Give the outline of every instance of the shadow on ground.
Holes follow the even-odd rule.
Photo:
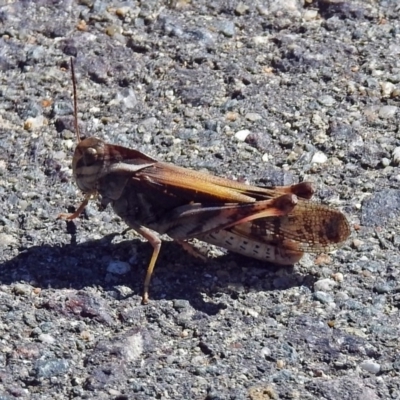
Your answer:
[[[70,244],[32,246],[21,251],[18,256],[0,265],[0,279],[3,284],[12,284],[18,282],[26,282],[41,288],[81,290],[88,287],[96,286],[112,292],[117,284],[128,286],[139,299],[143,289],[143,281],[152,250],[150,245],[137,239],[113,242],[114,238],[120,237],[117,233],[99,239],[77,244],[73,237]],[[227,293],[234,298],[243,294],[243,289],[250,291],[261,291],[281,290],[300,285],[312,286],[310,277],[300,275],[294,272],[292,267],[284,267],[284,274],[281,267],[264,263],[232,253],[209,259],[205,262],[190,255],[179,245],[170,241],[163,243],[150,288],[150,300],[164,299],[171,300],[181,299],[188,300],[193,307],[208,314],[216,314],[221,307],[204,302],[203,293],[214,296],[216,304],[221,293]],[[121,275],[110,274],[107,269],[111,262],[117,260],[130,263],[132,267],[128,273]]]

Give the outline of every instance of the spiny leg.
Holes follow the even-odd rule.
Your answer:
[[[149,229],[139,225],[132,226],[132,228],[145,238],[152,245],[153,249],[153,253],[150,262],[148,266],[144,283],[144,289],[142,299],[142,304],[147,304],[149,298],[148,294],[149,290],[149,287],[155,264],[157,260],[160,251],[161,245],[161,240],[157,234]]]

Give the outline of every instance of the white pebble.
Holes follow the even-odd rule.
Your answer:
[[[394,164],[399,165],[400,165],[400,147],[396,147],[394,150],[392,155]]]
[[[13,290],[15,294],[20,295],[29,295],[32,293],[33,289],[33,287],[32,286],[27,284],[18,283],[14,286]]]
[[[379,117],[383,119],[388,119],[394,117],[395,113],[396,114],[398,107],[394,106],[386,105],[384,106],[382,106],[379,110]]]
[[[268,36],[254,36],[252,39],[253,43],[256,45],[264,45],[270,41],[270,37]]]
[[[131,269],[131,265],[126,262],[120,261],[114,260],[116,261],[111,261],[107,267],[107,271],[110,273],[112,273],[118,275],[122,275],[128,273]]]
[[[395,86],[393,83],[389,82],[381,82],[380,84],[381,88],[381,92],[384,97],[390,97],[391,94],[395,88]]]
[[[247,113],[245,116],[246,119],[253,122],[257,121],[263,118],[262,117],[260,114],[256,113]]]
[[[260,355],[265,358],[269,358],[270,357],[272,353],[270,349],[271,348],[265,347],[263,347],[260,352]]]
[[[326,162],[328,158],[323,152],[319,151],[317,152],[316,152],[312,158],[311,162],[314,163],[321,163],[321,164]]]
[[[67,149],[70,149],[76,146],[76,141],[70,140],[72,139],[68,139],[64,141],[64,144]]]
[[[360,365],[361,368],[366,371],[371,373],[372,374],[377,374],[380,370],[381,366],[377,363],[372,360],[365,360],[367,361],[363,361]]]
[[[24,123],[24,129],[30,131],[35,130],[42,127],[46,123],[46,119],[41,115],[38,116],[34,118],[33,117],[29,117]]]
[[[314,283],[314,290],[317,291],[329,291],[333,289],[337,284],[334,280],[327,278],[328,279],[323,279],[319,280]]]
[[[316,10],[308,9],[308,11],[307,9],[303,15],[303,19],[306,21],[308,21],[315,20],[318,16],[318,11]]]
[[[0,233],[0,248],[5,248],[10,245],[14,245],[18,243],[18,239],[10,234],[2,233]]]
[[[114,99],[110,101],[109,105],[114,105],[123,104],[127,109],[131,109],[135,107],[137,103],[137,98],[135,92],[131,89],[127,89],[125,88],[117,93]]]
[[[53,344],[55,341],[55,339],[52,335],[43,333],[38,336],[38,340],[43,343],[49,344]]]
[[[332,278],[337,282],[342,282],[344,278],[343,274],[339,272],[338,272],[334,274],[333,273]]]
[[[245,141],[248,135],[251,133],[250,130],[242,130],[235,133],[235,138],[240,141]]]
[[[247,311],[248,314],[254,318],[258,318],[259,314],[258,312],[250,308],[248,308]]]

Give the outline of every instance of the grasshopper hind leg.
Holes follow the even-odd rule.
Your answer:
[[[144,283],[144,288],[142,298],[142,304],[148,304],[149,294],[148,296],[150,282],[154,269],[161,247],[162,242],[158,235],[158,234],[147,228],[140,225],[130,224],[130,227],[145,238],[153,247],[153,251],[150,262],[148,266]]]
[[[207,261],[208,257],[204,254],[201,253],[200,250],[196,249],[192,244],[187,242],[187,241],[175,239],[174,241],[180,245],[181,245],[181,247],[191,255],[196,258],[198,258],[202,260],[203,261]]]
[[[294,242],[286,242],[276,243],[268,240],[260,241],[242,235],[233,229],[222,230],[204,235],[200,239],[212,244],[223,247],[233,252],[263,261],[283,265],[292,265],[298,262],[302,257],[304,253],[299,249],[297,249]]]

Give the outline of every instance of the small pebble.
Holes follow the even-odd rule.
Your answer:
[[[227,119],[225,120],[231,121],[235,121],[237,120],[239,116],[237,112],[236,112],[231,111],[227,112],[225,118]]]
[[[374,289],[377,293],[381,294],[385,294],[391,292],[392,289],[390,285],[389,285],[385,282],[378,282],[374,285]]]
[[[329,294],[322,291],[318,291],[314,292],[314,299],[322,303],[323,304],[333,303],[334,301],[333,297]]]
[[[347,293],[343,292],[338,292],[335,297],[336,297],[337,302],[338,301],[345,301],[349,299],[349,295]]]
[[[396,88],[392,91],[391,96],[393,98],[395,98],[400,96],[400,88]]]
[[[13,288],[14,293],[18,295],[24,295],[26,296],[31,294],[32,292],[32,286],[28,285],[29,284],[17,283]]]
[[[392,155],[394,164],[396,165],[400,165],[400,147],[396,147],[393,152]]]
[[[78,23],[77,28],[78,30],[83,31],[87,31],[88,27],[87,29],[87,25],[85,21],[83,20],[82,20]]]
[[[219,24],[219,32],[223,34],[224,36],[229,37],[233,37],[235,34],[235,24],[231,21],[225,21]]]
[[[317,151],[312,158],[311,162],[314,163],[321,163],[319,164],[325,163],[328,159],[328,158],[323,152]]]
[[[177,299],[173,301],[173,306],[176,310],[181,309],[188,308],[190,305],[188,301],[186,300],[181,299]]]
[[[254,318],[258,318],[259,314],[258,312],[253,309],[249,308],[245,311],[247,311],[248,315],[252,316]]]
[[[269,163],[269,155],[268,153],[264,153],[262,156],[262,161],[267,163],[268,161]]]
[[[285,367],[285,364],[284,360],[277,360],[276,365],[277,369],[281,369]]]
[[[245,141],[248,135],[251,133],[250,130],[242,130],[235,133],[235,138],[240,141]]]
[[[260,115],[257,113],[248,113],[245,115],[245,119],[246,119],[253,122],[257,121],[262,119],[261,115]]]
[[[263,357],[268,359],[271,355],[272,353],[270,348],[268,347],[263,347],[260,352],[260,355]]]
[[[333,280],[328,278],[326,279],[321,279],[314,283],[314,289],[316,292],[321,291],[331,291],[337,284],[338,283]]]
[[[86,330],[83,330],[80,334],[80,338],[85,341],[89,341],[93,340],[93,334]]]
[[[30,131],[40,128],[44,125],[45,125],[46,119],[41,115],[40,115],[36,117],[35,118],[31,117],[25,120],[24,125],[24,129]]]
[[[43,333],[38,336],[38,340],[43,343],[49,344],[53,344],[55,342],[55,338],[52,335]]]
[[[253,43],[256,45],[264,45],[268,43],[271,39],[267,36],[254,36],[252,39]]]
[[[49,378],[63,375],[67,373],[70,366],[68,359],[40,359],[36,362],[35,369],[36,369],[35,374],[37,378]]]
[[[394,106],[387,105],[383,106],[379,109],[379,117],[383,119],[388,119],[393,118],[397,111],[398,107]]]
[[[330,264],[332,261],[331,257],[329,255],[325,254],[320,254],[315,260],[315,265],[317,265]]]
[[[333,273],[332,278],[337,282],[342,282],[344,278],[343,274],[339,272],[334,274]]]
[[[235,13],[238,15],[244,15],[249,10],[249,6],[243,3],[244,2],[239,2],[235,10]]]
[[[353,243],[353,247],[356,249],[360,249],[364,244],[364,242],[362,240],[358,239],[354,239],[352,245]]]
[[[319,127],[323,125],[323,121],[320,114],[316,112],[314,113],[313,113],[312,117],[312,121],[315,126]]]
[[[123,89],[117,93],[114,99],[110,101],[109,105],[116,105],[123,104],[127,109],[131,109],[135,107],[137,104],[137,98],[135,92],[130,88],[125,88]]]
[[[270,9],[264,4],[260,5],[259,3],[256,7],[256,8],[260,15],[266,16],[270,14]]]
[[[308,11],[307,9],[303,15],[303,19],[306,21],[308,21],[315,20],[318,16],[318,11],[316,10],[308,9]]]
[[[69,150],[75,147],[76,146],[76,142],[70,139],[68,139],[64,141],[64,146]]]
[[[361,368],[366,371],[371,373],[372,374],[377,374],[380,370],[381,366],[377,363],[372,360],[365,360],[367,361],[363,361],[360,365]]]
[[[12,234],[0,233],[0,248],[5,248],[10,245],[14,245],[18,243],[18,239],[11,235]]]
[[[126,262],[115,260],[116,261],[111,261],[107,267],[107,272],[112,273],[118,275],[122,275],[128,273],[131,269],[131,265]]]
[[[329,107],[334,105],[336,102],[334,98],[332,96],[328,95],[323,95],[318,98],[318,101],[321,105]]]
[[[395,86],[393,83],[389,82],[382,82],[380,83],[382,96],[386,97],[390,97],[392,93],[395,88]]]
[[[107,27],[105,31],[107,35],[111,37],[117,34],[121,34],[122,32],[122,28],[119,26],[115,25],[111,25]]]
[[[115,389],[111,388],[108,389],[108,393],[110,396],[110,398],[120,398],[121,394],[121,392]]]
[[[115,14],[119,17],[121,18],[125,18],[130,11],[131,11],[131,7],[127,6],[121,6],[115,10]]]

